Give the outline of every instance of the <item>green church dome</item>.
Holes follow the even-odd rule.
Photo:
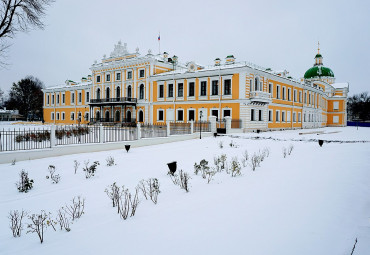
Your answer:
[[[334,77],[334,73],[333,72],[330,68],[322,66],[323,65],[317,65],[319,66],[314,66],[306,71],[304,75],[304,78],[307,79],[318,77]]]

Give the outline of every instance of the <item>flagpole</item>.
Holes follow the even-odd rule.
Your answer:
[[[159,56],[161,54],[160,49],[160,31],[159,34],[158,38],[159,48]]]

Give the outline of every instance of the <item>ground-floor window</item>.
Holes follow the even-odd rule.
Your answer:
[[[251,109],[251,121],[255,121],[255,110],[253,109]]]
[[[268,113],[268,121],[271,122],[272,120],[272,110],[269,110]]]
[[[276,112],[275,121],[278,122],[280,121],[280,111],[276,110]]]
[[[181,109],[177,110],[177,121],[183,121],[184,120],[184,116],[183,111],[184,110]]]
[[[259,121],[263,121],[263,111],[261,110],[259,110],[258,119]]]
[[[193,110],[189,110],[188,113],[188,120],[190,121],[194,121],[195,119],[195,110],[191,109]]]
[[[158,121],[163,121],[164,119],[164,110],[158,110]]]

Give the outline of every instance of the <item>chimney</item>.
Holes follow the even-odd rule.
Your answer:
[[[235,63],[235,59],[233,55],[228,55],[226,58],[226,64],[234,64]]]

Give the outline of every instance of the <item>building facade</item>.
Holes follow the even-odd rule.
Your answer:
[[[64,124],[95,123],[119,124],[150,123],[160,124],[170,121],[184,122],[191,121],[208,120],[211,115],[221,120],[226,116],[240,120],[243,131],[288,129],[346,125],[346,106],[348,90],[348,83],[335,83],[334,74],[330,68],[323,66],[323,56],[318,52],[315,58],[314,66],[306,71],[303,78],[299,80],[290,77],[287,71],[275,71],[245,62],[236,62],[233,55],[226,56],[224,63],[217,57],[212,66],[203,66],[193,62],[181,65],[176,56],[171,57],[165,52],[161,55],[153,55],[150,50],[146,55],[141,56],[138,49],[133,53],[128,52],[126,44],[119,42],[109,57],[104,56],[101,62],[96,62],[90,67],[92,74],[78,82],[68,81],[64,85],[44,89],[44,119],[46,123]]]

